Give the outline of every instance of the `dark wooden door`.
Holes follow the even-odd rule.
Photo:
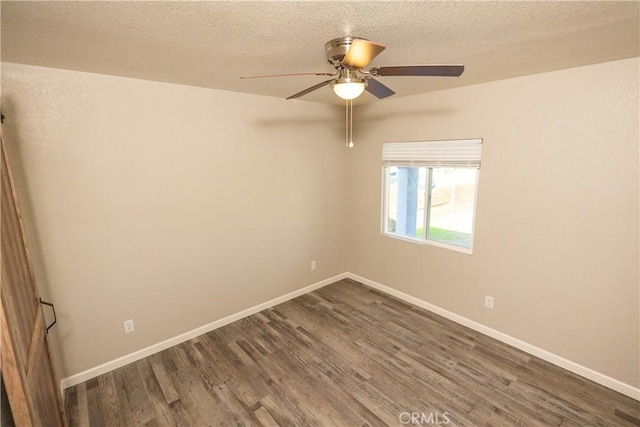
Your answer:
[[[1,213],[1,310],[2,332],[1,367],[14,420],[17,426],[65,426],[65,420],[62,409],[60,392],[56,382],[52,366],[43,310],[36,290],[30,258],[24,237],[24,230],[13,179],[6,154],[5,142],[0,136],[2,160]]]

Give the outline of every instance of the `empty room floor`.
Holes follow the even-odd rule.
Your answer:
[[[71,426],[206,426],[210,425],[353,426],[414,425],[485,426],[640,426],[640,402],[634,400],[451,321],[351,280],[345,279],[243,319],[66,390],[66,410]]]

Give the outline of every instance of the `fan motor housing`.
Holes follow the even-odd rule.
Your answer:
[[[353,41],[357,39],[362,39],[357,37],[346,36],[331,40],[325,44],[325,51],[328,62],[332,64],[336,68],[342,67],[342,62]]]

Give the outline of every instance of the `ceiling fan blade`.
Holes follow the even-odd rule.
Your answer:
[[[374,58],[386,48],[384,45],[366,40],[362,39],[354,39],[352,42],[347,53],[344,57],[342,63],[347,66],[359,69],[366,67]]]
[[[301,76],[333,76],[337,74],[335,73],[316,73],[310,72],[308,73],[298,73],[282,74],[266,75],[246,76],[238,77],[241,79],[248,79],[263,78],[278,77]]]
[[[395,92],[385,85],[376,80],[372,78],[368,78],[367,83],[366,90],[373,95],[380,99],[388,97],[395,94]]]
[[[376,67],[371,69],[370,73],[375,76],[431,76],[458,77],[464,72],[464,65],[418,65],[416,66],[398,66]]]
[[[306,89],[302,91],[288,97],[285,99],[292,99],[300,97],[318,89],[331,83],[335,79],[329,79]]]

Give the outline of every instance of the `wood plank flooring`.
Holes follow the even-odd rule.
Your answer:
[[[391,426],[414,425],[493,426],[640,426],[640,402],[634,400],[441,317],[350,280],[343,280],[246,318],[66,390],[66,408],[71,426],[202,426],[225,425],[248,426]]]

